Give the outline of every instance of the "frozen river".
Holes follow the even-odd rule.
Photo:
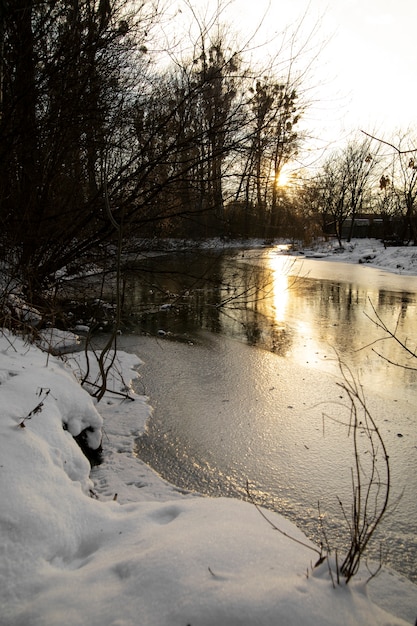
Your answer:
[[[246,481],[255,500],[291,518],[316,542],[323,538],[319,523],[318,502],[330,544],[342,546],[347,530],[338,498],[350,509],[351,495],[352,440],[339,422],[348,420],[347,400],[337,382],[341,382],[336,353],[351,367],[355,377],[364,387],[369,408],[380,429],[391,460],[391,508],[382,525],[372,555],[377,559],[382,541],[385,562],[417,581],[417,418],[415,414],[417,375],[413,370],[395,367],[390,361],[412,365],[393,340],[380,341],[384,335],[371,320],[378,316],[414,349],[412,338],[416,336],[417,278],[391,275],[365,266],[295,259],[267,251],[231,252],[220,259],[209,256],[199,260],[194,256],[170,259],[171,271],[160,269],[144,283],[143,274],[131,277],[130,298],[141,310],[141,324],[121,338],[120,347],[135,352],[144,360],[138,390],[147,394],[155,410],[145,434],[138,442],[138,455],[165,478],[183,488],[208,494],[246,497]],[[206,267],[208,257],[217,277],[214,282],[205,268],[205,283],[196,280],[198,267]],[[184,286],[180,274],[189,276]],[[187,264],[186,272],[176,264]]]

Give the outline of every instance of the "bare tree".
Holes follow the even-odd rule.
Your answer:
[[[353,235],[355,219],[357,212],[363,208],[365,196],[371,182],[371,176],[377,163],[376,156],[377,158],[376,150],[371,155],[370,148],[370,141],[366,139],[360,143],[354,144],[349,144],[346,149],[345,162],[348,175],[347,179],[351,214],[351,222],[348,237],[349,242]]]
[[[1,85],[0,148],[0,222],[3,230],[2,249],[12,251],[29,294],[39,294],[64,266],[73,270],[88,257],[102,254],[102,245],[117,245],[117,234],[112,223],[124,223],[124,234],[229,234],[225,204],[236,192],[236,181],[260,172],[255,183],[258,196],[269,193],[270,209],[277,206],[275,175],[296,148],[297,94],[292,83],[272,80],[266,89],[274,96],[260,127],[254,125],[253,93],[247,87],[261,82],[243,60],[244,49],[228,38],[220,22],[221,2],[207,24],[197,18],[191,3],[187,3],[196,21],[197,34],[188,47],[193,52],[182,60],[169,53],[169,66],[161,62],[161,52],[153,57],[149,50],[152,28],[161,18],[157,0],[134,5],[128,0],[43,1],[19,0],[0,4]],[[248,171],[244,162],[249,148],[255,155]],[[183,229],[184,218],[192,227]],[[258,182],[265,175],[263,190]],[[112,212],[108,215],[106,197]]]
[[[277,232],[279,218],[278,211],[279,200],[278,185],[279,176],[283,167],[295,157],[299,144],[299,139],[295,128],[302,113],[302,106],[297,104],[298,94],[290,79],[281,81],[270,77],[256,80],[254,87],[249,89],[252,94],[249,103],[249,123],[247,129],[247,139],[243,154],[242,171],[235,199],[237,202],[243,192],[248,211],[253,204],[257,209],[257,213],[265,226],[263,237]]]
[[[399,169],[400,179],[398,184],[400,196],[404,207],[404,219],[401,237],[403,241],[412,241],[415,246],[417,243],[417,228],[415,212],[417,197],[417,150],[410,153],[408,149],[410,142],[415,146],[415,140],[409,132],[399,143],[399,150],[397,156],[399,163]],[[402,149],[401,145],[405,143],[403,142],[407,140],[407,148]]]
[[[367,138],[375,141],[381,146],[387,146],[393,150],[389,174],[384,173],[380,179],[380,187],[385,193],[385,200],[390,199],[391,204],[402,216],[402,225],[401,230],[398,234],[398,239],[406,243],[412,242],[417,245],[417,228],[415,212],[417,197],[417,157],[416,138],[411,129],[406,132],[398,136],[396,143],[392,143],[362,131]]]
[[[155,18],[153,7],[144,5],[137,12],[124,0],[112,4],[96,0],[87,0],[81,3],[70,0],[36,2],[32,0],[19,0],[2,6],[2,106],[0,124],[0,218],[8,246],[14,249],[24,279],[33,291],[57,270],[90,250],[93,244],[112,234],[112,228],[105,214],[101,170],[101,164],[112,145],[119,143],[124,129],[121,124],[128,99],[127,66],[129,60],[129,73],[135,67],[136,79],[141,72],[140,53],[148,28]]]
[[[371,155],[370,148],[371,139],[367,138],[360,143],[353,141],[340,151],[331,155],[325,162],[321,170],[313,182],[313,186],[316,191],[317,209],[321,214],[327,227],[333,227],[340,246],[342,245],[342,230],[346,221],[350,219],[351,223],[348,235],[348,241],[352,237],[355,217],[364,205],[364,200],[371,181],[371,176],[375,169],[377,163],[375,150]]]
[[[317,211],[321,215],[323,224],[323,229],[326,233],[330,229],[334,230],[340,246],[342,246],[342,229],[345,222],[350,214],[350,207],[347,199],[348,195],[347,186],[347,172],[340,168],[336,154],[327,160],[320,172],[313,182],[315,193]]]

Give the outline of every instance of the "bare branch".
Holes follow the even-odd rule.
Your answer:
[[[246,484],[246,492],[250,502],[252,503],[260,514],[268,523],[273,529],[277,531],[281,534],[295,542],[317,553],[320,558],[321,563],[323,559],[322,551],[318,549],[295,538],[284,531],[277,526],[267,517],[262,509],[256,502],[250,490],[249,486],[249,482],[247,479]]]
[[[361,130],[362,133],[368,137],[383,144],[387,145],[392,148],[399,154],[408,154],[417,152],[417,148],[415,148],[407,150],[402,150],[395,145],[385,140],[376,137],[370,134],[363,130]]]

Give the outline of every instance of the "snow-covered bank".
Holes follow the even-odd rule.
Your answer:
[[[374,239],[354,239],[350,243],[344,242],[342,248],[339,247],[336,241],[318,244],[311,248],[306,248],[302,254],[309,258],[320,259],[349,263],[356,263],[367,264],[374,267],[398,274],[413,275],[417,275],[417,247],[413,246],[391,246],[385,247],[381,240]]]
[[[386,571],[376,580],[378,597],[384,598],[389,614],[372,602],[362,578],[347,587],[343,585],[333,588],[326,564],[312,571],[317,555],[300,531],[278,514],[267,513],[277,527],[302,541],[305,546],[290,540],[269,526],[252,505],[235,500],[206,498],[182,493],[165,483],[133,455],[133,438],[144,426],[150,409],[143,396],[131,401],[108,395],[97,407],[79,385],[68,365],[13,336],[0,335],[0,468],[2,475],[0,521],[0,623],[5,626],[111,626],[162,626],[275,625],[394,625],[414,622],[416,587]],[[98,437],[103,417],[103,464],[90,474],[90,467],[72,437],[90,424],[93,439]],[[119,356],[120,379],[113,382],[117,390],[124,386],[138,360],[122,352]]]
[[[375,239],[353,239],[349,243],[344,241],[341,248],[335,238],[326,241],[317,241],[310,247],[303,247],[301,243],[288,244],[283,241],[267,242],[261,239],[239,240],[223,240],[219,238],[203,240],[198,242],[185,240],[144,241],[137,244],[138,251],[131,253],[132,258],[145,254],[174,252],[178,250],[207,249],[248,249],[275,248],[283,254],[301,255],[309,258],[318,260],[323,259],[348,263],[358,263],[365,264],[398,274],[417,275],[417,246],[385,246],[381,240]]]

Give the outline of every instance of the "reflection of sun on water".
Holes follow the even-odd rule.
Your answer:
[[[286,318],[286,311],[289,295],[288,291],[289,283],[289,274],[288,259],[278,255],[270,256],[268,261],[272,274],[272,283],[273,305],[275,313],[275,320],[278,322],[283,322]]]
[[[287,324],[293,330],[293,340],[291,346],[291,357],[301,364],[316,367],[328,371],[333,371],[335,365],[328,348],[325,337],[324,343],[318,339],[315,319],[310,320],[306,316],[309,309],[305,307],[301,314],[302,320],[297,314],[297,309],[290,305],[292,290],[297,289],[297,281],[303,279],[291,271],[294,267],[292,259],[286,256],[272,253],[267,260],[272,277],[272,303],[275,322],[282,325]]]

